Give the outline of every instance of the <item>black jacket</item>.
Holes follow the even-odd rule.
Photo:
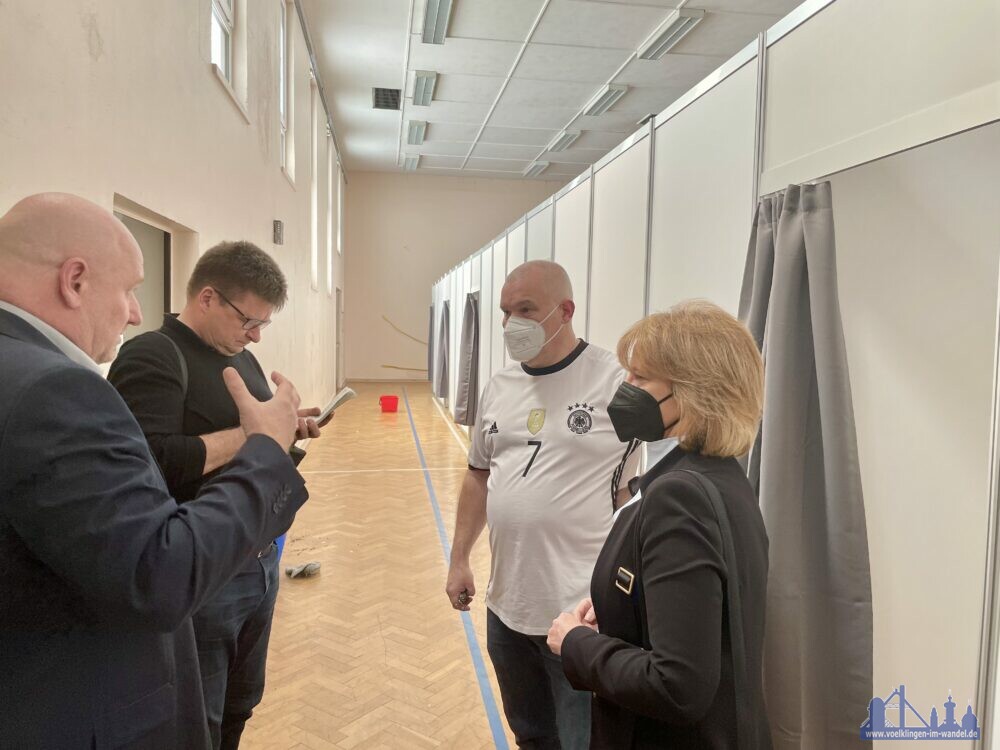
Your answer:
[[[561,651],[564,669],[573,687],[593,691],[591,748],[681,748],[722,750],[736,747],[736,698],[733,679],[726,583],[735,575],[740,581],[749,694],[739,701],[751,715],[752,737],[742,748],[771,748],[770,736],[763,703],[761,669],[767,577],[767,538],[756,497],[737,461],[688,453],[678,447],[640,478],[643,499],[622,510],[596,562],[591,588],[600,634],[582,626],[568,632]],[[730,517],[738,570],[727,571],[718,523],[708,497],[695,478],[679,470],[692,470],[713,481]],[[648,641],[643,649],[642,618],[638,597],[644,591]],[[637,578],[627,594],[630,573]],[[641,561],[636,560],[636,533]]]
[[[190,614],[211,597],[247,559],[286,529],[308,495],[286,452],[267,436],[253,436],[230,464],[193,502],[179,506],[169,494],[139,426],[113,387],[98,373],[72,362],[28,323],[0,309],[0,547],[0,748],[133,748],[198,750],[210,747]]]

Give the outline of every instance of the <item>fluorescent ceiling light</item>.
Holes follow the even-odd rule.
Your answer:
[[[420,155],[409,155],[404,158],[404,162],[403,166],[405,171],[415,171],[419,165]]]
[[[423,71],[419,70],[415,72],[415,78],[413,98],[413,104],[419,106],[429,106],[432,101],[437,78],[437,73],[433,71]]]
[[[427,123],[425,121],[409,120],[407,143],[411,145],[419,145],[423,144],[425,138]]]
[[[582,114],[588,116],[598,116],[608,111],[628,90],[629,86],[621,84],[609,84],[597,92],[597,93],[586,106]]]
[[[705,10],[682,8],[671,13],[667,18],[638,49],[637,57],[646,60],[658,60],[674,46],[704,18]]]
[[[534,177],[540,174],[548,168],[550,162],[534,162],[522,173],[526,177]]]
[[[578,131],[562,131],[549,145],[547,150],[553,152],[564,151],[582,134]]]
[[[426,5],[422,41],[429,44],[444,44],[452,7],[452,0],[427,0]]]

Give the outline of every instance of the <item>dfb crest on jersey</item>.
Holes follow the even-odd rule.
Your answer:
[[[535,435],[541,430],[545,422],[546,410],[544,409],[532,409],[529,413],[527,420],[527,427],[530,434]]]
[[[593,418],[591,415],[594,411],[594,407],[585,403],[577,403],[568,407],[570,414],[567,421],[568,428],[573,432],[580,435],[588,433],[593,428]]]

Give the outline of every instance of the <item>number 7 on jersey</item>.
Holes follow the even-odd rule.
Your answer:
[[[526,477],[532,466],[534,461],[538,454],[542,445],[542,441],[531,440],[527,442],[529,446],[534,446],[535,449],[521,477]]]

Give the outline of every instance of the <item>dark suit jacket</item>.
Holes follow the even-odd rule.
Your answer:
[[[169,494],[138,425],[116,391],[101,375],[74,363],[25,321],[0,309],[0,543],[0,748],[134,748],[195,750],[210,747],[190,614],[213,595],[246,560],[287,528],[308,494],[286,451],[266,436],[253,436],[227,469],[205,488],[196,501],[179,506]]]
[[[752,716],[753,737],[743,747],[771,748],[762,694],[761,670],[767,573],[767,538],[755,494],[736,460],[710,457],[675,449],[640,478],[642,500],[622,510],[596,562],[591,588],[600,633],[579,626],[566,635],[562,648],[563,667],[573,687],[593,691],[591,748],[670,748],[727,749],[736,747],[736,706],[725,586],[735,576],[740,581],[749,693],[742,701]],[[726,569],[719,527],[709,499],[694,477],[678,472],[683,469],[696,471],[715,483],[727,509],[733,531],[737,570]],[[648,642],[643,644],[639,590],[644,592]],[[627,589],[628,575],[618,573],[621,567],[637,576],[630,595],[614,584],[618,581]],[[635,561],[637,533],[641,563]]]

